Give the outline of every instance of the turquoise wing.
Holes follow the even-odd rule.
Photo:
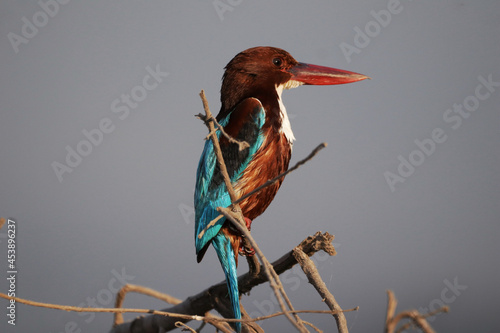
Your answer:
[[[195,243],[198,260],[200,262],[209,243],[217,234],[224,223],[226,218],[221,219],[209,226],[210,222],[218,216],[217,207],[228,207],[232,203],[217,162],[212,140],[207,140],[198,165],[194,197],[195,211]],[[251,146],[239,152],[237,144],[231,143],[217,130],[217,136],[220,141],[221,148],[225,163],[232,183],[237,182],[257,151],[261,146],[264,140],[262,129],[266,118],[265,110],[259,100],[254,98],[248,98],[239,103],[234,110],[218,122],[228,134],[238,140],[246,142]]]

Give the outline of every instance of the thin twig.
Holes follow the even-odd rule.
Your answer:
[[[394,317],[397,306],[397,299],[396,299],[394,294],[391,290],[387,290],[388,301],[387,305],[386,318],[386,327],[388,327],[393,317]]]
[[[302,314],[335,314],[340,312],[338,311],[318,310],[296,310],[292,311],[288,311],[289,313]],[[250,321],[261,321],[280,316],[285,314],[282,312],[276,312],[276,313],[269,315],[254,318]],[[360,307],[356,307],[351,309],[344,310],[340,311],[344,313],[347,312],[358,311]]]
[[[449,307],[445,306],[430,313],[426,314],[422,314],[415,310],[404,311],[394,315],[397,304],[397,301],[392,290],[387,290],[388,298],[385,333],[391,333],[395,332],[398,323],[405,319],[409,319],[410,321],[401,326],[396,332],[401,332],[405,329],[409,328],[413,326],[417,327],[425,333],[435,333],[435,332],[426,319],[426,318],[434,315],[441,312],[448,312]]]
[[[247,321],[245,326],[247,326],[243,328],[247,329],[247,332],[243,331],[245,333],[265,333],[265,332],[262,328],[256,321],[254,322],[249,322]],[[242,319],[247,320],[252,319],[243,306],[242,308],[241,306],[241,311]]]
[[[213,144],[220,170],[223,176],[224,180],[226,186],[232,202],[236,201],[238,199],[236,194],[232,186],[228,172],[225,164],[223,158],[222,153],[219,142],[215,133],[215,131],[212,114],[209,108],[208,102],[205,95],[203,89],[200,94],[207,119],[208,119],[207,124]]]
[[[221,320],[219,321],[212,320],[210,321],[204,321],[200,326],[197,331],[197,332],[201,332],[201,330],[206,323],[207,323],[213,326],[219,331],[223,333],[232,333],[233,331],[229,324],[225,321],[224,320],[224,319],[207,312],[204,317],[211,318],[216,318]]]
[[[444,306],[442,307],[426,314],[421,314],[417,312],[416,311],[416,310],[404,312],[400,314],[404,314],[407,313],[406,317],[413,319],[412,317],[419,318],[416,320],[420,321],[422,319],[434,316],[440,313],[446,313],[450,310],[448,306]],[[414,323],[414,321],[410,321],[401,326],[395,333],[399,333],[403,332],[411,327],[419,326]],[[432,329],[429,325],[429,327],[431,331],[428,330],[424,332],[432,332]],[[427,320],[423,326],[428,325]],[[406,316],[402,316],[401,319],[404,319],[402,318]]]
[[[181,331],[188,331],[192,333],[197,333],[196,330],[193,329],[187,325],[181,322],[176,322],[175,325],[177,328],[181,328]]]
[[[239,152],[245,149],[250,147],[250,145],[245,141],[240,141],[236,139],[235,139],[226,132],[225,131],[222,125],[220,125],[218,121],[212,115],[209,119],[207,116],[200,114],[194,116],[204,121],[206,125],[210,119],[217,127],[228,141],[231,143],[237,144],[239,148]],[[211,132],[206,136],[205,140],[209,140],[212,133],[213,132]]]
[[[311,327],[312,328],[318,333],[322,333],[324,332],[311,323],[303,320],[302,322],[306,325]]]
[[[299,168],[300,166],[304,164],[310,160],[323,148],[327,147],[327,143],[324,142],[318,145],[307,157],[302,160],[298,161],[295,165],[279,175],[272,179],[267,181],[267,182],[250,192],[244,195],[234,202],[239,203],[243,200],[258,192],[267,187],[275,183],[280,179]]]
[[[15,300],[16,302],[32,306],[54,309],[67,311],[78,312],[87,312],[110,313],[136,313],[155,314],[164,316],[169,317],[174,317],[189,320],[202,320],[206,319],[205,317],[196,315],[189,315],[149,309],[120,308],[97,308],[81,307],[65,305],[61,305],[34,301],[16,297],[11,297],[5,294],[0,293],[0,297],[9,300]],[[219,320],[214,318],[210,318],[210,320]],[[220,320],[224,320],[221,317]]]
[[[282,316],[287,314],[329,314],[333,315],[339,313],[339,311],[326,310],[289,310],[284,312],[282,311],[278,312],[268,315],[254,318],[250,318],[246,320],[241,320],[226,318],[214,318],[214,320],[225,322],[243,322],[241,323],[263,321],[268,319],[277,317]],[[346,312],[359,311],[359,306],[354,308],[340,311],[344,313]],[[201,318],[205,319],[202,316]]]
[[[115,302],[115,308],[121,308],[123,304],[125,297],[127,293],[134,292],[150,296],[163,301],[169,304],[177,305],[183,301],[181,300],[166,294],[162,293],[150,288],[132,284],[126,284],[121,288],[117,294]],[[113,326],[115,326],[123,323],[123,313],[115,313]]]
[[[339,333],[347,333],[348,331],[347,322],[345,317],[343,313],[342,314],[342,309],[328,289],[326,285],[322,279],[313,261],[297,246],[293,251],[295,257],[302,268],[302,269],[308,278],[309,282],[313,285],[328,306],[332,310],[336,310],[339,312],[334,315]]]
[[[155,314],[170,317],[174,317],[183,319],[212,322],[212,321],[221,322],[253,322],[262,321],[271,318],[288,314],[299,313],[331,314],[337,313],[335,311],[309,310],[296,310],[283,312],[279,312],[269,315],[255,318],[251,318],[247,320],[242,320],[222,318],[213,316],[206,316],[190,315],[147,309],[142,309],[122,308],[118,309],[114,308],[100,308],[80,307],[47,303],[33,301],[17,297],[11,297],[0,292],[0,297],[9,300],[14,300],[18,303],[39,307],[53,309],[75,312],[100,313],[114,313],[118,312],[125,313],[142,313]],[[354,308],[347,310],[343,310],[343,312],[355,311],[359,308]]]
[[[218,211],[224,215],[243,235],[250,243],[262,263],[265,275],[268,277],[269,283],[274,292],[280,306],[280,307],[291,323],[298,328],[300,332],[307,332],[307,330],[301,323],[300,318],[294,320],[287,310],[282,298],[285,298],[288,305],[293,311],[293,307],[284,290],[272,266],[262,252],[248,230],[237,221],[234,213],[229,208],[218,207]]]
[[[449,311],[449,306],[444,306],[440,308],[430,312],[426,314],[422,314],[422,317],[426,318],[435,316],[436,315],[440,313],[448,313]]]
[[[268,259],[264,257],[266,260],[265,265],[267,265],[268,266],[270,271],[274,278],[280,292],[290,310],[294,311],[294,308],[291,302],[286,293],[279,277],[275,271],[274,270],[272,266],[267,260]],[[302,331],[302,329],[307,332],[309,331],[305,328],[305,327],[302,322],[302,319],[297,315],[299,314],[294,313],[295,321],[296,319],[297,325],[301,328],[298,330]]]

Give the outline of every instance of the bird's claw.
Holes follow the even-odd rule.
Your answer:
[[[245,223],[248,230],[251,231],[251,228],[252,220],[248,218],[244,217]]]
[[[243,245],[241,245],[239,249],[239,254],[243,256],[251,256],[255,255],[255,251],[253,247],[248,248]]]
[[[244,242],[242,242],[240,247],[239,250],[239,254],[243,256],[253,256],[255,253],[255,251],[253,247],[246,247],[244,244]],[[244,220],[247,228],[250,232],[251,228],[252,220],[248,218],[244,217]],[[244,238],[244,236],[241,237]]]

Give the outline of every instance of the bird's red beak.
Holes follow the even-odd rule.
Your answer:
[[[297,65],[289,69],[288,71],[292,76],[292,80],[298,81],[308,85],[333,85],[350,83],[370,78],[364,75],[348,71],[333,68],[303,63],[298,63]]]

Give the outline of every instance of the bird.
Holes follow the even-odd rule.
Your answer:
[[[287,112],[282,100],[282,91],[304,85],[331,85],[344,84],[363,80],[370,77],[358,73],[327,67],[298,62],[286,50],[268,46],[257,46],[238,53],[225,67],[220,94],[221,107],[216,120],[228,135],[237,140],[247,142],[249,146],[242,150],[219,131],[217,135],[230,179],[237,196],[241,197],[287,170],[295,139]],[[217,161],[212,140],[206,140],[197,169],[194,198],[195,212],[195,245],[198,264],[202,259],[211,243],[214,248],[224,271],[234,318],[241,319],[237,274],[238,255],[253,255],[253,249],[245,249],[241,244],[241,234],[223,217],[211,223],[219,214],[216,207],[230,207],[231,200]],[[244,218],[249,231],[253,220],[267,209],[282,184],[283,177],[279,181],[248,197],[239,203]],[[241,332],[241,323],[237,322],[233,325],[237,332]]]

